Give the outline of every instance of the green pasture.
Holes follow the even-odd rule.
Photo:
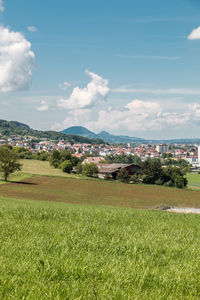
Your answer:
[[[200,261],[199,257],[200,239],[200,215],[195,215],[176,214],[157,211],[136,210],[117,208],[78,206],[53,202],[42,202],[4,198],[0,197],[0,299],[153,299],[200,299]]]
[[[192,187],[200,188],[200,174],[188,173],[187,172],[188,186],[189,188]]]

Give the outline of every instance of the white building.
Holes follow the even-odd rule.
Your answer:
[[[156,148],[157,152],[161,153],[162,154],[168,152],[169,148],[169,146],[165,144],[159,144],[161,145],[157,145]]]
[[[200,164],[200,146],[198,146],[198,161]]]

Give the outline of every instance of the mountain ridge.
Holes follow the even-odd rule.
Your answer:
[[[44,131],[32,129],[31,127],[25,124],[21,123],[17,121],[9,121],[0,119],[0,133],[2,136],[9,137],[14,135],[21,136],[31,136],[37,139],[46,139],[59,141],[60,140],[65,140],[71,143],[88,143],[90,144],[101,143],[105,142],[99,139],[92,139],[90,138],[77,135],[68,135],[64,133],[50,130],[48,131]]]
[[[68,134],[70,133],[77,134],[85,136],[84,134],[88,135],[89,134],[97,138],[103,139],[105,142],[110,143],[149,143],[153,144],[166,143],[170,144],[177,143],[181,144],[200,143],[200,138],[195,138],[167,139],[145,139],[137,137],[133,137],[120,135],[115,135],[111,134],[106,131],[101,131],[100,133],[96,134],[93,132],[82,126],[72,126],[68,128],[67,128],[60,132]]]

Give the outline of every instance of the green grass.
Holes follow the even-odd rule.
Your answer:
[[[188,173],[187,172],[188,186],[189,187],[195,187],[200,188],[200,174]]]
[[[17,200],[6,198],[0,198],[0,299],[200,299],[200,262],[199,258],[200,238],[199,215],[191,215],[177,214],[155,211],[141,211],[126,209],[98,207],[76,206],[57,203]]]
[[[81,179],[59,177],[43,176],[36,176],[23,180],[23,182],[5,184],[0,186],[0,196],[19,199],[39,200],[55,202],[62,202],[74,204],[107,206],[146,209],[150,209],[161,206],[197,207],[200,208],[200,191],[194,191],[177,189],[160,186],[123,184],[115,181],[113,182],[96,180],[96,181]]]

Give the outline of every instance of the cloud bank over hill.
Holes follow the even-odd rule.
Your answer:
[[[8,92],[17,90],[28,89],[32,75],[32,69],[34,66],[35,60],[35,56],[32,50],[31,51],[31,46],[30,42],[26,40],[22,33],[11,31],[7,28],[0,26],[0,71],[1,69],[0,76],[0,91],[4,92]]]

